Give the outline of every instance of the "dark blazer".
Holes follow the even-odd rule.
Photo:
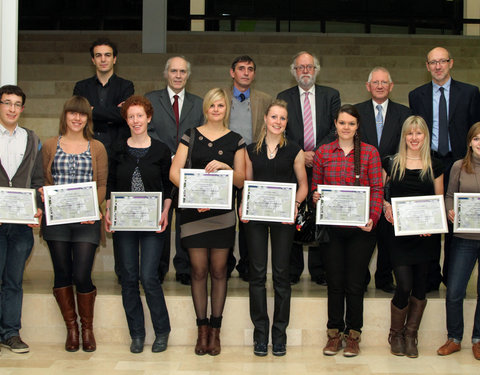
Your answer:
[[[151,137],[160,140],[168,146],[172,154],[176,152],[179,141],[182,136],[188,129],[202,125],[204,123],[203,106],[203,99],[191,93],[185,92],[184,102],[180,113],[178,135],[177,134],[177,127],[174,113],[167,89],[163,89],[150,92],[145,95],[152,103],[154,111],[153,117],[148,127],[148,132]]]
[[[129,134],[128,127],[122,117],[118,105],[134,94],[134,86],[132,82],[113,74],[108,83],[108,91],[105,102],[101,104],[98,92],[99,82],[96,75],[87,79],[80,81],[76,83],[73,91],[73,95],[77,95],[85,97],[94,108],[92,112],[94,127],[94,131],[110,133],[110,138],[112,143],[120,136],[125,136]]]
[[[472,125],[480,120],[480,93],[478,87],[451,79],[449,102],[449,119],[448,128],[453,157],[455,159],[460,159],[464,157],[466,153],[466,139],[468,131]],[[432,81],[415,89],[409,93],[409,105],[414,115],[422,116],[425,120],[431,133],[432,133],[433,114],[433,104]]]
[[[340,107],[340,95],[337,90],[326,86],[315,85],[316,127],[316,147],[334,140],[334,119]],[[286,135],[288,139],[298,144],[303,150],[304,146],[304,135],[303,116],[301,108],[299,89],[297,85],[277,94],[277,98],[287,101],[288,117],[288,121],[286,129]]]
[[[380,144],[378,144],[376,124],[375,114],[371,98],[366,101],[355,105],[360,115],[360,132],[361,140],[377,148],[382,159],[385,156],[397,153],[399,143],[401,135],[401,131],[403,123],[407,117],[411,115],[411,110],[407,107],[389,100],[382,133]]]

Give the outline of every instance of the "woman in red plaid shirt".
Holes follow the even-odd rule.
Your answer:
[[[375,226],[380,216],[383,199],[383,192],[380,157],[376,148],[370,145],[360,142],[359,127],[359,115],[355,107],[347,104],[341,107],[335,120],[336,131],[338,138],[333,142],[322,146],[316,151],[313,168],[312,190],[316,190],[318,184],[341,185],[370,186],[370,215],[368,223],[361,227],[337,226],[329,227],[330,241],[323,248],[328,288],[328,317],[327,328],[328,342],[322,352],[326,355],[334,355],[342,349],[344,338],[346,342],[343,356],[352,357],[358,355],[361,330],[363,323],[363,300],[365,284],[365,277],[375,245]],[[313,195],[313,202],[317,204],[320,194],[316,191]]]

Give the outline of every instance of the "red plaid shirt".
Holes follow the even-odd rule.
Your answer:
[[[316,190],[318,184],[335,185],[354,185],[355,180],[354,167],[354,153],[353,149],[346,157],[337,140],[319,147],[315,154],[313,164],[312,190]],[[383,202],[383,188],[381,170],[382,167],[379,154],[376,148],[368,144],[362,142],[360,157],[361,161],[360,186],[370,186],[370,216],[375,226],[378,221],[381,213]]]

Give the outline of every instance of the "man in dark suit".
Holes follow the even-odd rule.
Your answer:
[[[311,183],[314,151],[317,147],[334,140],[334,119],[340,107],[340,96],[338,91],[332,88],[315,84],[317,75],[320,70],[320,65],[318,59],[310,53],[303,51],[295,55],[291,68],[291,73],[297,81],[298,85],[290,88],[278,94],[278,98],[286,101],[288,105],[288,122],[286,130],[287,139],[298,144],[305,152],[305,162],[309,184]],[[308,267],[312,280],[321,285],[326,285],[322,259],[320,249],[310,247],[308,257]],[[295,243],[292,247],[290,267],[290,277],[292,285],[297,283],[304,268],[303,251],[303,246]]]
[[[465,83],[453,80],[450,74],[454,61],[448,50],[442,47],[436,47],[427,54],[426,69],[431,73],[432,81],[415,89],[409,93],[409,104],[413,114],[423,116],[430,130],[432,155],[444,162],[445,172],[444,177],[445,187],[447,187],[451,167],[454,162],[464,157],[466,153],[466,136],[471,126],[480,120],[480,93],[478,87]],[[441,279],[440,266],[436,261],[429,273],[429,290],[438,290]],[[445,284],[448,274],[448,259],[450,236],[446,234],[445,238],[444,255],[443,280]]]
[[[104,38],[100,38],[93,42],[90,48],[91,59],[96,68],[96,73],[93,77],[77,82],[72,94],[86,97],[92,107],[92,112],[94,128],[94,137],[102,142],[109,153],[110,148],[119,138],[128,136],[129,133],[127,125],[121,116],[120,111],[121,106],[126,99],[134,94],[134,86],[132,82],[117,76],[114,72],[114,66],[116,63],[118,51],[116,45],[108,39]]]
[[[362,141],[376,147],[382,159],[386,156],[395,154],[397,151],[403,123],[411,113],[410,109],[403,105],[396,103],[389,99],[389,95],[392,90],[394,85],[389,72],[385,67],[375,67],[370,73],[366,85],[367,91],[371,94],[371,99],[355,105],[360,115],[360,135]],[[391,224],[387,222],[383,213],[377,225],[377,266],[375,274],[375,284],[377,289],[381,289],[386,292],[392,293],[396,290],[393,284],[392,269],[390,261],[386,240],[384,237],[385,232],[382,228]],[[367,286],[371,275],[367,274]]]
[[[203,124],[204,120],[203,109],[203,100],[196,95],[186,92],[185,87],[191,72],[190,63],[182,56],[176,56],[168,59],[163,73],[168,86],[164,89],[150,92],[145,95],[152,103],[154,111],[152,119],[148,127],[148,132],[151,137],[159,140],[166,144],[174,156],[180,139],[186,130]],[[176,280],[185,285],[190,285],[190,262],[187,250],[180,245],[180,211],[175,208],[176,252],[173,262],[176,272]],[[170,224],[167,229],[165,247],[162,256],[159,272],[162,280],[168,271],[170,255]],[[171,223],[173,209],[169,214],[169,222]]]

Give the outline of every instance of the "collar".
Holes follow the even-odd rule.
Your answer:
[[[94,76],[96,82],[100,85],[104,87],[107,87],[114,78],[115,77],[116,77],[115,73],[113,73],[111,77],[109,79],[105,85],[104,86],[100,80],[99,80],[97,75]]]
[[[385,115],[388,107],[389,99],[387,98],[382,104],[378,103],[374,100],[372,98],[372,104],[375,112],[377,105],[379,105],[380,104],[382,108],[382,114]]]
[[[311,95],[311,97],[315,97],[315,83],[310,89],[306,90],[305,90],[299,86],[298,85],[300,97],[302,97],[302,96],[305,92],[309,92]]]
[[[178,95],[179,99],[182,101],[184,100],[185,94],[185,88],[181,90],[178,94],[173,91],[168,85],[167,87],[167,91],[171,102],[173,102],[174,98],[173,100],[174,95]]]
[[[3,126],[4,125],[0,123],[0,134],[3,135],[10,135],[10,131]],[[18,123],[12,133],[12,135],[16,135],[18,131],[19,128]]]
[[[233,87],[233,96],[239,101],[241,101],[239,96],[242,94],[246,97],[244,98],[247,99],[250,97],[250,89],[249,87],[246,91],[242,92],[239,90],[234,86]]]
[[[441,86],[437,84],[432,81],[432,85],[434,92],[438,92],[440,87],[442,87],[447,91],[448,91],[449,93],[450,89],[452,78],[450,77],[448,81],[442,86]]]

